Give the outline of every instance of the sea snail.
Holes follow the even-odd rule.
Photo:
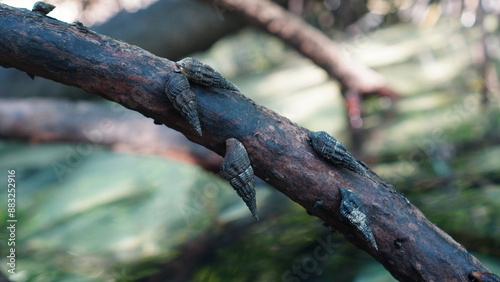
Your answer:
[[[169,77],[166,83],[166,89],[165,91],[166,95],[175,108],[181,115],[196,131],[201,137],[202,135],[201,126],[198,114],[197,107],[196,98],[194,93],[191,89],[188,81],[185,76],[176,73],[172,73]]]
[[[230,182],[230,184],[237,193],[243,200],[256,220],[259,220],[257,213],[255,185],[253,177],[254,173],[246,150],[241,142],[234,138],[230,138],[226,140],[226,153],[223,160],[220,173],[222,177]]]
[[[313,132],[309,133],[310,142],[317,154],[328,161],[333,164],[344,168],[361,175],[366,176],[367,174],[367,170],[366,166],[362,163],[356,160],[347,150],[341,142],[337,140],[325,131],[320,131],[318,132]]]
[[[46,15],[52,11],[55,7],[55,6],[48,3],[46,3],[42,1],[37,1],[33,6],[32,11],[38,12],[42,14],[42,15]]]
[[[210,66],[203,63],[191,57],[187,57],[175,63],[176,67],[175,71],[181,73],[186,76],[189,81],[193,83],[201,85],[206,87],[227,89],[236,91],[240,92],[239,88],[229,81],[216,71]]]
[[[342,218],[357,229],[370,244],[374,249],[379,250],[370,227],[368,218],[362,202],[358,195],[352,191],[348,189],[344,188],[340,188],[342,198],[340,208],[340,214]]]

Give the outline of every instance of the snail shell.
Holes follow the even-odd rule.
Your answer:
[[[341,142],[337,140],[325,131],[320,131],[318,132],[313,132],[309,133],[309,136],[312,146],[319,156],[327,160],[331,163],[335,165],[340,166],[351,171],[364,176],[367,176],[367,170],[366,166],[362,163],[356,160],[347,150]]]
[[[226,153],[221,166],[221,176],[230,182],[230,184],[237,193],[243,200],[254,217],[259,220],[257,213],[256,202],[256,196],[254,178],[253,180],[254,173],[246,150],[241,142],[234,138],[226,139]]]
[[[196,100],[194,92],[190,88],[188,80],[182,74],[172,73],[169,77],[166,83],[166,95],[175,108],[182,116],[197,132],[201,137],[202,135],[201,126],[198,114]]]
[[[176,63],[176,71],[181,73],[187,77],[189,81],[206,87],[220,88],[232,90],[240,92],[239,88],[229,81],[216,71],[210,66],[203,63],[191,57],[187,57],[177,62]]]
[[[38,12],[44,15],[46,15],[52,11],[55,7],[55,6],[48,3],[46,3],[42,1],[37,1],[33,6],[32,11]]]
[[[342,197],[340,208],[340,215],[348,222],[359,230],[363,236],[371,245],[374,249],[379,250],[370,227],[369,226],[369,221],[363,206],[361,199],[352,191],[344,188],[340,188],[340,190]]]

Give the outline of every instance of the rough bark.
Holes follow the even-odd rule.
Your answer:
[[[339,81],[343,92],[349,91],[358,93],[360,95],[373,94],[395,98],[399,97],[398,93],[386,85],[385,81],[381,75],[363,65],[356,62],[348,58],[342,48],[320,31],[313,27],[307,24],[298,17],[273,2],[266,0],[253,1],[237,0],[204,0],[213,3],[221,9],[225,11],[224,15],[231,15],[236,14],[241,15],[252,24],[278,37],[297,50],[316,64],[321,67],[333,78]]]
[[[304,207],[310,214],[318,217],[344,234],[349,241],[372,256],[389,270],[393,276],[402,281],[468,281],[468,275],[475,271],[489,272],[486,268],[448,235],[426,219],[424,215],[397,191],[374,176],[363,177],[327,163],[314,152],[307,138],[309,131],[272,111],[255,103],[239,93],[220,89],[209,89],[191,85],[196,95],[203,133],[202,138],[179,115],[165,97],[165,82],[174,70],[173,62],[156,56],[139,48],[77,26],[61,22],[24,9],[15,9],[0,3],[0,66],[13,67],[31,74],[81,88],[127,107],[183,133],[189,139],[221,155],[225,154],[225,141],[229,138],[238,138],[246,147],[256,175]],[[378,248],[374,249],[353,226],[343,222],[339,212],[341,186],[350,189],[356,193],[364,204]]]
[[[95,27],[96,31],[138,46],[160,56],[172,59],[180,58],[197,51],[205,50],[222,37],[240,29],[244,24],[243,20],[226,15],[223,22],[219,17],[217,11],[211,4],[193,0],[161,0],[144,9],[134,13],[122,12],[107,22]],[[70,87],[47,80],[38,78],[34,82],[25,74],[6,69],[0,69],[0,97],[59,97],[88,99],[89,95],[78,88]]]
[[[82,142],[94,145],[106,146],[118,151],[159,156],[180,161],[199,165],[209,171],[218,172],[222,158],[213,152],[197,144],[190,142],[180,133],[169,128],[155,125],[137,113],[116,105],[104,105],[93,102],[73,102],[42,98],[30,98],[28,99],[0,99],[0,137],[19,140],[24,140],[32,143],[53,142],[66,142],[78,144]],[[131,127],[136,128],[132,132]]]

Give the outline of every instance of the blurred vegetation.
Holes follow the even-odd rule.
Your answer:
[[[53,144],[37,145],[4,140],[0,142],[0,183],[6,183],[6,169],[16,169],[18,189],[18,227],[17,236],[18,274],[11,277],[13,281],[129,281],[152,275],[187,253],[183,247],[201,241],[202,256],[192,251],[192,258],[179,267],[193,271],[192,281],[285,281],[300,268],[306,281],[393,281],[389,274],[370,257],[347,243],[342,235],[322,226],[320,221],[306,214],[302,208],[263,183],[257,188],[259,213],[263,220],[255,223],[245,206],[225,181],[194,166],[158,158],[114,153],[95,145],[89,154],[76,154],[78,147],[70,144]],[[364,100],[365,155],[370,166],[402,192],[432,221],[471,251],[494,272],[500,273],[500,101],[499,87],[489,89],[489,103],[483,103],[483,85],[482,66],[477,60],[484,33],[481,25],[471,23],[468,7],[448,8],[449,1],[289,1],[289,7],[303,7],[295,12],[339,41],[352,56],[379,71],[404,97],[396,102],[375,96]],[[274,38],[251,29],[246,29],[233,36],[221,40],[208,51],[195,55],[230,77],[249,97],[312,130],[327,130],[349,145],[349,140],[344,103],[337,86],[324,72]],[[498,73],[498,22],[489,27],[491,60]],[[55,171],[55,164],[69,161],[74,165],[61,178]],[[6,212],[4,208],[0,212],[1,229],[5,230]],[[318,247],[327,258],[314,257]],[[2,271],[6,270],[5,257],[2,252]],[[487,19],[496,13],[486,10]],[[1,232],[3,248],[6,234]]]

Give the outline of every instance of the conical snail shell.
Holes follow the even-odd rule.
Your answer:
[[[340,188],[340,190],[342,197],[340,208],[340,213],[343,218],[352,225],[356,227],[361,233],[366,240],[371,244],[374,249],[379,250],[370,227],[369,226],[369,221],[362,203],[361,199],[352,191],[344,188]]]
[[[226,153],[221,166],[221,176],[230,182],[232,187],[243,200],[251,212],[254,217],[258,220],[256,202],[256,197],[254,178],[253,180],[254,173],[246,150],[241,142],[234,138],[226,139]]]
[[[347,150],[341,142],[337,140],[325,131],[321,131],[317,132],[313,132],[309,134],[310,141],[312,146],[318,155],[335,165],[340,166],[358,174],[365,176],[367,175],[367,170],[365,166],[354,158]]]
[[[187,57],[177,62],[176,63],[176,71],[180,72],[187,77],[190,82],[201,85],[207,87],[219,88],[232,90],[240,92],[239,88],[229,81],[216,71],[210,66],[203,63],[191,57]]]
[[[172,73],[169,77],[167,82],[165,91],[168,98],[171,102],[176,110],[179,111],[182,116],[197,132],[201,137],[202,135],[201,126],[198,114],[197,107],[196,98],[194,92],[190,88],[189,82],[182,74]]]

